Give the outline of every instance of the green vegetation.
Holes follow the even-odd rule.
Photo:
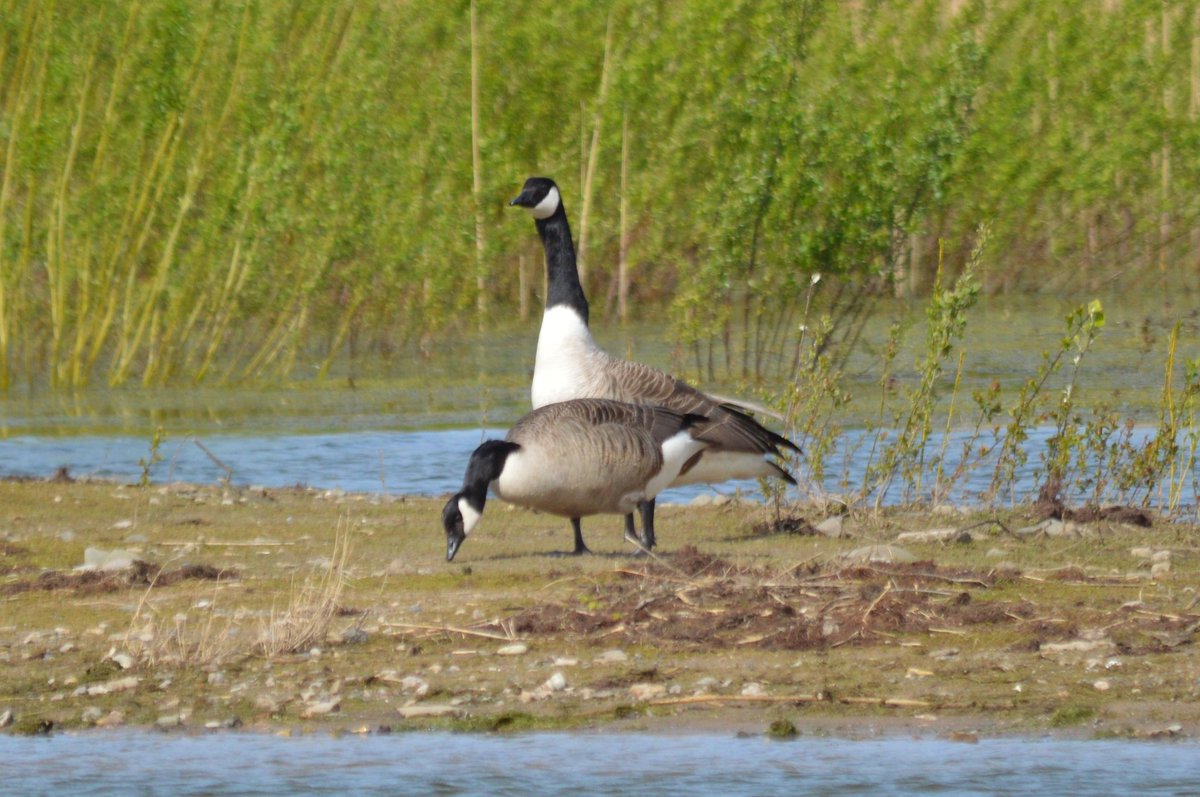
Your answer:
[[[816,380],[844,363],[876,296],[923,291],[962,270],[985,227],[992,240],[976,276],[982,292],[1028,287],[1091,291],[1114,283],[1191,285],[1200,232],[1200,46],[1200,3],[997,0],[723,2],[358,3],[0,0],[0,391],[20,382],[59,386],[234,382],[326,374],[334,362],[417,343],[447,326],[464,329],[532,306],[542,258],[527,221],[504,207],[527,174],[551,174],[563,184],[597,318],[669,307],[678,334],[703,369],[749,380],[791,378],[809,364]],[[928,434],[926,418],[913,415],[912,439]]]

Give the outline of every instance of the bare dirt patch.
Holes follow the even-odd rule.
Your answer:
[[[655,644],[672,648],[798,650],[868,644],[898,633],[925,633],[932,627],[954,629],[981,624],[1020,622],[1031,615],[1032,609],[1018,601],[995,601],[979,606],[974,595],[992,588],[998,577],[993,571],[941,567],[930,561],[907,564],[841,566],[835,563],[805,568],[780,569],[737,565],[688,545],[675,553],[615,571],[615,578],[594,584],[577,605],[549,602],[531,606],[510,619],[516,632],[535,634],[603,634],[629,644]]]
[[[68,591],[77,595],[92,595],[126,590],[133,587],[166,588],[186,580],[232,580],[238,578],[237,571],[230,569],[222,569],[208,564],[187,564],[171,570],[165,570],[159,565],[137,559],[128,569],[112,572],[94,570],[65,572],[61,571],[44,571],[35,578],[0,585],[0,595],[9,596],[31,591]]]

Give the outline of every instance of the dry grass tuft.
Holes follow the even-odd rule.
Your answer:
[[[319,578],[309,577],[298,589],[294,588],[288,606],[279,614],[273,610],[259,634],[254,651],[269,658],[305,650],[324,641],[337,613],[345,582],[345,572],[350,550],[350,523],[344,516],[338,519],[333,550],[327,567]]]

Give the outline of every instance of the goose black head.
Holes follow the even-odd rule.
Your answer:
[[[554,181],[546,177],[530,177],[526,181],[520,194],[509,203],[512,206],[525,207],[534,218],[540,220],[549,218],[555,214],[561,206],[561,198],[560,193]]]
[[[462,543],[475,527],[482,515],[486,501],[489,484],[500,476],[509,455],[520,448],[519,444],[498,440],[487,440],[473,452],[469,461],[462,490],[450,498],[443,509],[443,526],[447,541],[447,561],[452,561]]]
[[[467,498],[460,492],[454,496],[448,501],[443,510],[443,525],[446,536],[447,544],[446,561],[452,561],[462,543],[482,513],[482,510],[471,506]]]

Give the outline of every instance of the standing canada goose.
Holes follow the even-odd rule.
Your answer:
[[[571,231],[558,187],[549,177],[530,177],[510,205],[526,208],[533,216],[545,250],[547,271],[546,307],[538,339],[531,393],[534,408],[575,398],[603,398],[638,404],[660,405],[681,413],[698,413],[708,418],[702,432],[713,445],[703,452],[697,464],[676,478],[671,485],[718,482],[734,479],[777,477],[795,485],[794,478],[770,457],[781,456],[781,448],[801,451],[794,443],[762,426],[741,406],[715,398],[656,368],[611,356],[598,346],[590,333],[588,304],[579,280]],[[641,508],[645,548],[654,546],[652,495]]]
[[[552,404],[536,409],[518,420],[503,440],[486,440],[471,454],[461,490],[449,499],[443,510],[443,524],[447,540],[447,561],[451,561],[483,513],[489,486],[502,501],[570,518],[574,534],[574,555],[589,552],[581,534],[580,517],[602,513],[626,514],[628,535],[636,540],[631,513],[636,505],[649,500],[694,465],[700,453],[709,445],[698,429],[708,420],[702,415],[675,412],[666,408],[587,398]]]

